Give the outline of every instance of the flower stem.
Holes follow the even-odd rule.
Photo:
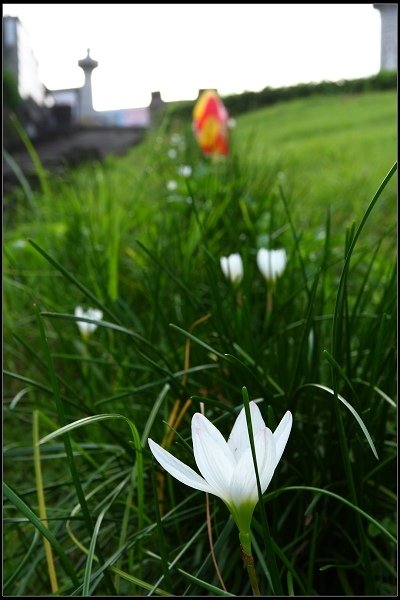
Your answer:
[[[276,285],[276,281],[275,278],[270,278],[267,282],[267,290],[266,311],[266,316],[268,317],[271,315],[273,306],[273,297]]]
[[[253,556],[248,554],[244,551],[241,545],[241,551],[242,557],[248,573],[250,582],[254,596],[261,596],[260,592],[256,573],[255,568]]]
[[[250,533],[246,532],[240,531],[239,536],[241,547],[241,552],[242,558],[247,570],[249,577],[250,582],[254,596],[260,596],[260,594],[253,556],[252,557],[251,550],[251,542]]]
[[[88,336],[84,334],[83,339],[83,352],[82,350],[83,357],[83,361],[82,368],[84,377],[87,378],[88,374],[88,355],[89,357],[88,348]]]
[[[268,318],[272,311],[273,303],[273,292],[272,285],[270,286],[268,286],[267,292],[266,311],[266,317]]]

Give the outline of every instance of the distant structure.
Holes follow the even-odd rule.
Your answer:
[[[397,17],[398,5],[391,3],[376,3],[372,6],[379,11],[381,16],[381,60],[380,67],[381,71],[388,70],[397,70]]]
[[[18,17],[5,17],[3,20],[3,66],[9,69],[15,79],[20,97],[24,100],[32,99],[37,105],[43,105],[45,98],[45,88],[39,79],[38,70],[38,63],[31,49],[28,35]]]
[[[13,76],[17,85],[19,95],[23,100],[25,114],[24,125],[33,139],[47,130],[61,129],[65,130],[72,125],[83,125],[113,127],[124,127],[146,129],[152,124],[159,120],[165,105],[159,91],[151,93],[151,103],[146,107],[99,111],[93,109],[92,81],[92,71],[98,67],[98,62],[91,57],[88,49],[86,57],[77,62],[84,72],[84,83],[82,87],[52,90],[47,89],[39,79],[38,68],[38,63],[32,51],[27,33],[18,17],[4,16],[3,21],[3,68],[7,68]]]
[[[81,120],[89,119],[93,119],[94,111],[93,107],[92,90],[91,78],[93,70],[98,66],[98,62],[90,57],[90,49],[88,49],[86,57],[78,61],[78,65],[83,69],[85,77],[83,87],[81,88],[80,103],[80,114]]]
[[[96,124],[97,120],[97,114],[93,107],[92,86],[91,76],[94,69],[98,66],[98,62],[94,60],[90,57],[90,51],[88,48],[86,57],[78,61],[78,64],[82,69],[84,73],[84,83],[82,87],[53,90],[46,89],[46,96],[55,107],[58,114],[70,114],[71,121],[75,123],[86,124]]]
[[[52,99],[52,102],[58,107],[59,111],[69,106],[73,122],[84,125],[89,125],[148,128],[154,116],[159,113],[164,104],[162,100],[159,92],[153,92],[151,102],[148,107],[127,109],[120,109],[104,111],[96,111],[93,107],[92,82],[92,73],[94,69],[98,67],[98,61],[94,60],[90,55],[90,51],[88,48],[86,57],[78,61],[78,65],[84,72],[84,83],[82,87],[56,90],[47,90],[47,97]]]

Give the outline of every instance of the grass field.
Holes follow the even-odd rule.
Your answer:
[[[224,503],[218,497],[187,487],[166,473],[153,458],[146,440],[150,437],[197,471],[192,452],[191,417],[200,410],[227,437],[242,406],[255,399],[272,432],[288,409],[294,415],[291,435],[272,481],[253,513],[251,535],[256,574],[262,595],[396,595],[396,462],[397,268],[396,92],[375,92],[361,95],[294,100],[238,117],[228,159],[215,162],[202,156],[193,138],[190,123],[165,122],[125,156],[87,165],[60,177],[38,168],[39,186],[33,190],[26,181],[14,192],[12,217],[5,214],[3,257],[4,305],[4,594],[11,595],[243,595],[253,591],[241,557],[237,526]],[[285,249],[288,264],[276,282],[264,278],[257,266],[258,249]],[[220,257],[240,252],[243,264],[243,279],[235,285],[221,272]],[[83,335],[77,325],[76,307],[100,309],[103,315],[93,332]]]

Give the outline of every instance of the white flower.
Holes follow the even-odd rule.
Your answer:
[[[166,185],[168,191],[172,191],[176,190],[178,186],[177,182],[173,180],[169,180],[166,184]]]
[[[184,177],[190,177],[191,173],[192,175],[192,170],[191,166],[187,165],[183,165],[179,167],[178,171],[179,175],[180,175]]]
[[[103,316],[103,312],[99,309],[95,309],[89,308],[86,312],[78,305],[75,309],[75,317],[81,317],[86,318],[94,320],[101,320]],[[77,321],[78,327],[81,333],[85,338],[88,334],[92,333],[97,327],[97,325],[93,323],[89,323],[82,321]]]
[[[17,239],[19,240],[15,240],[12,244],[12,246],[14,249],[18,249],[23,248],[27,246],[27,242],[26,241],[22,239]]]
[[[177,153],[176,149],[172,148],[171,147],[168,151],[168,157],[171,159],[175,159],[177,157]]]
[[[232,283],[238,283],[242,280],[243,276],[243,266],[242,259],[239,253],[234,253],[227,257],[221,257],[220,260],[221,269],[226,277],[231,280]]]
[[[164,469],[178,480],[192,488],[213,494],[222,499],[229,509],[241,532],[248,532],[253,511],[258,501],[257,484],[246,419],[245,411],[243,407],[237,418],[227,443],[219,430],[201,413],[194,413],[192,420],[192,434],[194,457],[201,476],[149,438],[148,443],[154,456]],[[286,445],[292,426],[292,415],[288,410],[273,434],[265,424],[258,407],[253,401],[249,404],[261,491],[265,493]]]
[[[257,264],[262,274],[266,280],[274,280],[282,274],[285,268],[287,260],[285,249],[269,250],[262,248],[258,250],[257,257]]]
[[[173,133],[170,138],[170,141],[171,145],[179,145],[183,140],[182,136],[180,134],[174,133]]]

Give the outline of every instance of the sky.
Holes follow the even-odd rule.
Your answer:
[[[90,56],[100,64],[92,73],[93,104],[97,111],[148,106],[153,91],[160,91],[163,101],[194,100],[200,88],[216,88],[222,96],[246,91],[259,91],[266,87],[278,87],[325,80],[335,81],[369,76],[378,73],[380,65],[380,13],[369,4],[27,4],[3,4],[3,16],[18,16],[27,31],[34,54],[39,64],[39,78],[51,90],[83,86],[83,71],[77,64],[90,47]]]

